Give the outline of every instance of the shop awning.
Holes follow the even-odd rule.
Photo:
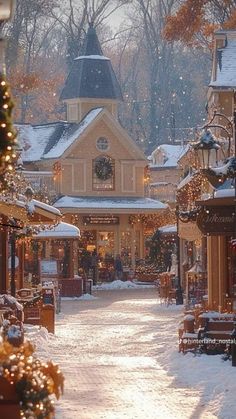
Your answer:
[[[0,214],[5,216],[8,218],[13,218],[19,221],[23,222],[27,222],[28,218],[28,214],[24,204],[25,203],[20,201],[8,202],[4,201],[0,201]]]
[[[29,223],[35,224],[42,223],[49,223],[53,224],[59,221],[62,215],[59,209],[55,208],[55,207],[37,200],[33,199],[28,203],[25,203],[28,210],[28,219]]]
[[[115,214],[124,213],[128,214],[147,213],[155,213],[159,211],[166,210],[169,206],[159,201],[148,198],[131,198],[119,197],[121,198],[113,197],[81,197],[65,196],[58,199],[54,204],[55,207],[67,213],[86,213],[91,214],[100,213],[111,213]]]
[[[4,215],[9,219],[13,218],[25,224],[37,224],[42,222],[49,223],[53,224],[59,221],[62,215],[60,211],[52,206],[39,201],[34,199],[29,202],[21,200],[3,201],[0,200],[0,214]]]
[[[65,223],[66,222],[61,222],[54,226],[49,228],[49,227],[44,230],[41,231],[37,234],[34,237],[38,239],[70,239],[75,239],[80,237],[80,232],[79,228],[71,224]]]

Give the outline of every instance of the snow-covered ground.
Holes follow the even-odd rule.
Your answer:
[[[60,365],[65,377],[65,394],[56,404],[56,419],[128,419],[142,418],[149,419],[207,419],[212,418],[231,419],[235,417],[236,370],[229,361],[222,361],[221,356],[196,356],[189,354],[178,354],[177,328],[182,314],[182,307],[174,305],[167,307],[158,302],[155,288],[136,288],[94,291],[95,299],[62,300],[62,312],[58,315],[55,335],[48,334],[45,329],[39,330],[35,327],[27,327],[27,334],[37,345],[37,351],[40,358],[52,359]]]

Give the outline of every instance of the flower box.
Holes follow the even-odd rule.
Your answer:
[[[0,417],[3,418],[12,418],[16,419],[21,418],[20,412],[19,399],[15,390],[15,389],[14,385],[10,384],[6,379],[0,376]]]

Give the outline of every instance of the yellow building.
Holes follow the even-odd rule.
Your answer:
[[[155,218],[169,210],[168,206],[156,200],[145,197],[145,173],[148,162],[145,156],[118,121],[118,105],[122,98],[120,87],[109,59],[103,55],[95,30],[92,25],[88,30],[84,44],[79,56],[75,60],[61,93],[61,100],[65,103],[67,112],[67,121],[35,126],[19,126],[20,135],[23,151],[23,159],[27,176],[33,180],[33,185],[40,185],[46,178],[48,185],[54,176],[56,200],[53,205],[64,214],[64,221],[77,225],[81,232],[81,245],[91,252],[95,247],[101,257],[111,259],[117,254],[121,254],[125,264],[134,267],[136,259],[145,257],[145,235],[150,228],[155,229]]]

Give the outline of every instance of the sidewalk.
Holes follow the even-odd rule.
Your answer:
[[[57,317],[56,336],[47,342],[47,350],[54,361],[59,363],[65,376],[65,394],[57,404],[56,419],[167,419],[197,419],[230,418],[230,416],[218,416],[222,403],[226,401],[222,399],[225,389],[220,388],[221,399],[214,388],[198,382],[200,377],[207,371],[206,380],[215,380],[216,390],[220,387],[217,383],[216,362],[218,374],[233,374],[231,384],[236,381],[235,372],[229,364],[224,363],[221,370],[222,361],[215,357],[195,357],[191,354],[187,355],[178,354],[177,329],[182,307],[176,306],[165,307],[157,304],[155,289],[146,289],[130,290],[99,291],[93,294],[99,298],[89,301],[62,301],[62,313]],[[210,371],[206,370],[206,358],[209,365]],[[188,385],[195,381],[194,388]],[[235,383],[232,392],[235,394]]]

